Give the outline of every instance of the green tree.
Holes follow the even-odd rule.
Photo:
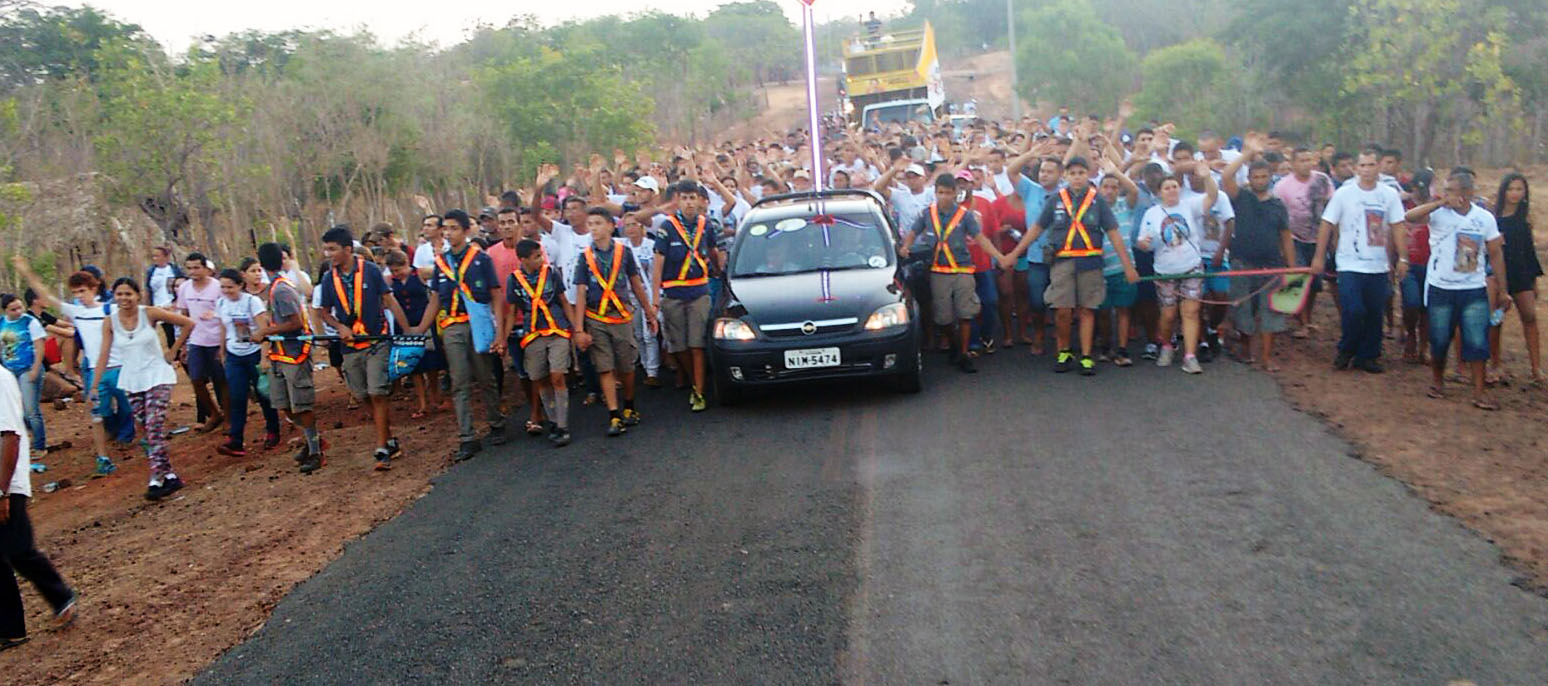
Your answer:
[[[730,64],[750,70],[749,77],[753,83],[760,86],[770,80],[788,80],[797,74],[802,63],[801,33],[777,4],[769,0],[749,0],[723,4],[704,18],[704,25],[707,35],[722,47]]]
[[[639,84],[598,56],[599,49],[585,48],[563,53],[545,47],[534,57],[484,68],[477,79],[495,115],[504,124],[510,139],[526,143],[530,148],[519,154],[519,165],[529,169],[556,152],[577,161],[590,152],[617,148],[632,149],[650,141],[652,132],[648,122],[653,100],[642,91]]]
[[[1024,14],[1018,19],[1018,53],[1015,57],[1019,76],[1020,96],[1030,102],[1046,102],[1100,112],[1114,111],[1119,101],[1131,87],[1135,66],[1135,57],[1116,30],[1101,21],[1086,0],[1060,0]]]
[[[96,79],[98,72],[98,51],[106,46],[117,43],[135,43],[144,48],[155,45],[137,25],[119,22],[93,8],[54,7],[43,9],[23,7],[0,22],[0,90],[7,90],[48,80],[82,76]]]
[[[1195,135],[1204,128],[1213,128],[1222,125],[1224,117],[1230,110],[1227,99],[1240,94],[1235,90],[1227,87],[1226,58],[1222,47],[1210,39],[1197,39],[1160,49],[1147,55],[1140,64],[1144,85],[1134,100],[1138,119],[1170,120],[1179,123],[1178,133],[1186,138]]]

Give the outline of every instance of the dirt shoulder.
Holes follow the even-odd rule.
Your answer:
[[[405,455],[389,473],[372,472],[368,452],[373,441],[369,416],[362,410],[348,411],[346,393],[333,369],[318,373],[318,422],[330,444],[328,465],[317,475],[300,476],[285,444],[267,453],[257,448],[262,429],[249,426],[249,456],[235,459],[214,452],[222,434],[185,433],[172,439],[172,463],[188,486],[167,502],[148,503],[142,499],[147,469],[143,453],[118,450],[119,473],[104,479],[87,480],[93,462],[84,428],[86,409],[76,403],[62,411],[45,409],[51,441],[70,440],[76,447],[50,454],[47,473],[34,475],[35,495],[31,510],[39,545],[81,595],[79,621],[65,632],[49,632],[45,605],[29,587],[24,590],[32,641],[5,654],[7,682],[36,684],[69,681],[84,683],[154,684],[183,682],[263,624],[275,603],[299,582],[311,576],[342,552],[344,544],[386,521],[428,490],[429,479],[449,465],[447,441],[425,428],[430,423],[444,427],[450,420],[449,409],[410,424],[413,401],[399,400],[393,404]],[[192,425],[195,416],[187,383],[178,386],[170,426]],[[43,493],[43,484],[68,477],[74,485],[54,493]],[[300,434],[287,426],[286,440]],[[255,410],[249,422],[263,422]]]

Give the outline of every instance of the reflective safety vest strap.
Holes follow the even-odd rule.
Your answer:
[[[966,208],[965,204],[959,204],[956,211],[943,230],[939,219],[938,204],[931,204],[928,211],[930,215],[937,238],[931,270],[936,273],[973,273],[974,269],[971,265],[965,266],[959,266],[948,245],[948,238],[956,229],[960,221],[965,216]],[[943,256],[946,264],[941,264]]]
[[[276,361],[291,364],[302,364],[308,360],[312,344],[308,341],[302,341],[300,352],[294,356],[284,354],[284,342],[280,341],[271,342],[271,351],[268,357],[272,361]],[[267,300],[272,304],[274,292],[278,285],[282,283],[289,284],[294,288],[288,279],[282,275],[277,275],[271,282]],[[306,315],[303,311],[297,315],[301,320],[303,333],[309,336],[312,332]]]
[[[458,306],[462,297],[473,299],[473,293],[462,280],[463,276],[475,257],[479,249],[476,244],[469,244],[457,270],[453,271],[442,255],[435,255],[435,264],[440,269],[444,276],[454,284],[456,288],[452,297],[452,301],[444,314],[438,312],[436,322],[439,330],[443,330],[452,324],[469,321],[469,316]]]
[[[709,271],[706,259],[700,254],[698,249],[705,233],[706,217],[701,213],[697,219],[696,228],[691,239],[686,230],[675,215],[668,216],[668,220],[682,238],[687,247],[687,254],[684,259],[676,279],[663,281],[663,288],[707,285]],[[696,262],[700,271],[700,276],[692,279],[688,278],[691,268]]]
[[[1070,225],[1063,246],[1055,256],[1061,257],[1081,257],[1098,256],[1102,254],[1102,249],[1095,246],[1083,222],[1084,215],[1091,205],[1096,195],[1095,190],[1089,186],[1078,210],[1074,207],[1067,188],[1060,189],[1060,199],[1070,219]],[[1082,241],[1083,247],[1074,246],[1074,239],[1078,235]]]
[[[622,260],[624,248],[616,244],[612,248],[611,277],[606,279],[601,273],[595,260],[593,246],[588,246],[585,250],[585,257],[592,277],[601,287],[601,297],[596,311],[587,308],[585,312],[587,318],[610,324],[626,323],[632,320],[632,316],[616,292],[616,284],[621,275]],[[608,314],[610,306],[615,314]]]
[[[351,332],[356,335],[370,335],[364,324],[362,316],[363,310],[364,258],[357,256],[353,282],[353,307],[337,269],[331,269],[335,291],[341,306],[344,310],[347,318],[351,319]],[[359,350],[371,347],[372,343],[355,341],[348,344],[351,348]],[[384,321],[384,328],[380,333],[386,333]]]
[[[568,339],[571,333],[566,329],[559,327],[544,296],[551,265],[544,261],[535,287],[526,277],[519,267],[512,272],[532,303],[532,314],[528,333],[524,335],[519,343],[523,348],[541,335],[557,335]],[[537,325],[541,321],[545,321],[547,325],[540,329]]]

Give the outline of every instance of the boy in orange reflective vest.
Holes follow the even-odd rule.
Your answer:
[[[723,267],[725,254],[718,248],[717,237],[721,229],[720,223],[706,215],[707,195],[701,186],[689,179],[674,186],[674,197],[680,211],[669,216],[654,246],[658,257],[652,269],[652,282],[661,294],[661,316],[668,352],[675,358],[679,370],[690,370],[693,387],[690,397],[690,409],[696,413],[707,408],[703,392],[705,385],[705,348],[711,305],[708,284],[711,270]]]
[[[965,192],[961,198],[952,175],[944,174],[937,178],[935,185],[936,200],[912,226],[902,232],[900,246],[905,252],[917,237],[931,252],[929,281],[933,320],[936,327],[948,328],[955,322],[957,328],[955,335],[947,334],[953,342],[952,358],[962,371],[973,374],[977,371],[968,352],[972,321],[980,314],[981,303],[977,295],[972,258],[967,246],[969,241],[975,242],[982,250],[998,260],[1003,258],[1002,254],[981,231],[977,215],[970,209]]]
[[[641,419],[634,407],[634,371],[638,356],[634,338],[633,314],[627,307],[620,291],[626,286],[633,293],[648,323],[650,335],[655,336],[658,327],[654,309],[646,295],[634,254],[622,240],[613,238],[614,220],[610,212],[601,206],[588,209],[585,223],[593,239],[576,261],[573,278],[577,291],[572,320],[577,349],[588,353],[599,377],[604,399],[610,414],[608,436],[619,436]],[[622,386],[622,410],[619,401],[619,382]]]
[[[506,277],[505,307],[500,332],[496,339],[497,352],[503,352],[516,319],[515,312],[520,310],[527,324],[527,332],[520,340],[520,354],[527,377],[536,385],[548,419],[545,426],[547,437],[557,448],[569,444],[571,437],[568,427],[569,401],[565,375],[571,366],[571,328],[569,319],[570,305],[565,294],[565,284],[559,269],[549,263],[540,243],[529,238],[517,242],[518,269]]]
[[[302,427],[305,441],[295,458],[302,473],[310,473],[322,468],[324,461],[322,440],[316,429],[313,410],[315,391],[310,355],[313,344],[308,340],[271,342],[270,362],[270,399],[272,406],[284,412],[292,422]],[[260,264],[271,280],[267,299],[269,324],[254,328],[251,339],[255,343],[266,343],[268,336],[298,337],[311,335],[307,311],[299,289],[282,273],[284,266],[284,251],[278,243],[266,243],[258,247],[257,256]]]

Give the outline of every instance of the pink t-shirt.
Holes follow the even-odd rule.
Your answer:
[[[1321,172],[1313,170],[1306,181],[1299,180],[1292,174],[1281,178],[1273,187],[1273,194],[1281,200],[1287,209],[1290,230],[1294,239],[1301,242],[1315,243],[1321,213],[1334,190],[1331,179]]]
[[[222,297],[218,278],[209,278],[203,288],[196,287],[193,279],[187,279],[178,286],[174,306],[180,310],[185,310],[195,323],[193,331],[188,340],[188,344],[209,347],[220,347],[224,342],[224,328],[217,311],[218,300]]]
[[[497,283],[501,284],[500,293],[503,300],[505,290],[504,285],[509,275],[513,273],[519,264],[519,260],[514,247],[506,247],[503,241],[491,245],[486,251],[492,261],[497,278]]]

